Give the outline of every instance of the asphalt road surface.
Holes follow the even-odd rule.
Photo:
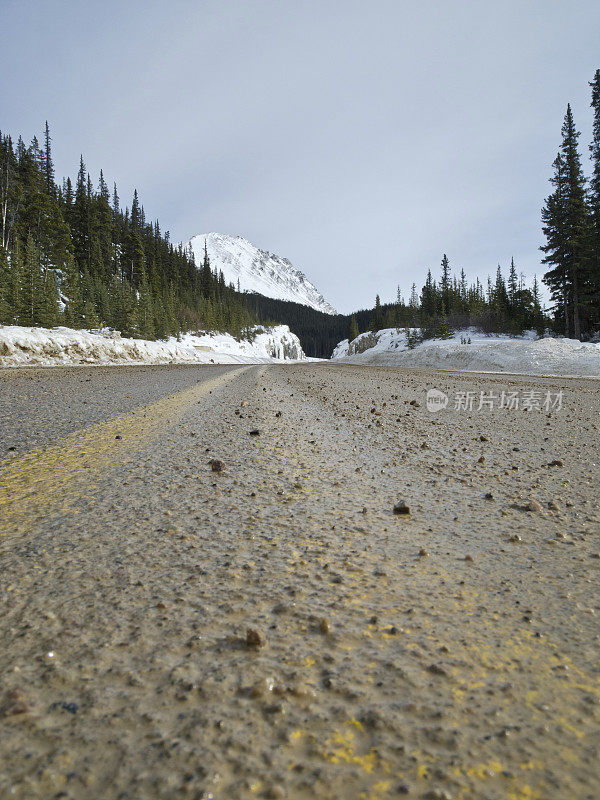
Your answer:
[[[309,364],[247,367],[139,367],[7,370],[0,373],[0,790],[1,799],[303,798],[376,800],[401,796],[434,800],[596,800],[600,795],[599,569],[600,565],[600,381],[420,372],[399,369]],[[435,388],[448,395],[448,406],[435,414],[427,410],[426,391]],[[502,392],[517,399],[520,407],[500,407]],[[410,513],[393,513],[400,501]]]

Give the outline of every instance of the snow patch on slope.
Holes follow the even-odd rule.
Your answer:
[[[203,235],[198,235],[182,245],[187,249],[191,243],[197,267],[203,264],[205,240],[212,270],[222,271],[227,284],[232,284],[243,291],[259,293],[268,297],[299,303],[329,314],[337,314],[336,310],[330,305],[303,273],[294,267],[289,260],[260,249],[242,237],[215,233],[210,233]]]
[[[336,346],[332,358],[354,363],[384,366],[398,366],[469,371],[481,371],[569,376],[600,377],[600,344],[584,343],[577,340],[548,338],[536,339],[533,330],[518,338],[503,335],[489,336],[472,329],[457,332],[449,340],[428,340],[410,350],[407,345],[406,332],[394,328],[378,331],[374,334],[375,344],[362,352],[349,355],[349,349],[356,350],[369,334],[362,334],[350,343],[347,339]],[[471,340],[470,344],[461,344],[461,338]]]
[[[179,341],[173,337],[165,341],[151,341],[138,339],[122,338],[118,332],[90,332],[61,327],[49,329],[14,326],[0,326],[0,367],[23,366],[138,364],[190,363],[206,364],[213,363],[269,363],[275,361],[302,360],[306,359],[298,338],[286,325],[267,328],[255,327],[252,341],[244,339],[238,340],[226,333],[184,334]]]

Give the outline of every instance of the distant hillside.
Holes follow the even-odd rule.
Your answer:
[[[373,310],[360,310],[353,315],[327,314],[297,303],[268,298],[261,295],[246,295],[249,311],[263,323],[276,322],[287,324],[298,337],[307,356],[323,358],[329,358],[338,342],[349,337],[351,316],[355,316],[360,330],[367,330],[373,315]]]
[[[242,292],[259,293],[267,297],[299,303],[334,316],[337,312],[302,272],[294,267],[288,259],[260,249],[241,236],[232,236],[215,232],[196,236],[182,245],[187,252],[191,246],[197,265],[203,264],[206,249],[211,269],[218,274],[222,272],[227,285],[231,284]]]

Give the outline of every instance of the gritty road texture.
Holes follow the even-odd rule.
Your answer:
[[[431,800],[596,800],[600,795],[600,695],[598,571],[600,566],[599,443],[600,384],[595,381],[449,374],[320,364],[259,367],[17,371],[0,375],[11,424],[0,441],[0,798],[84,800],[202,798],[427,798]],[[492,409],[428,413],[424,393],[433,386],[444,391],[565,391],[561,411]],[[392,512],[403,500],[410,513]]]

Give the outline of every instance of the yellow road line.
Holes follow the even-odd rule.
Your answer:
[[[76,511],[76,502],[96,478],[125,461],[156,436],[168,423],[180,418],[188,407],[197,402],[213,390],[232,380],[251,368],[243,367],[168,396],[158,401],[68,435],[56,443],[40,447],[8,461],[4,466],[0,465],[0,533],[23,533],[44,517],[51,509]]]

